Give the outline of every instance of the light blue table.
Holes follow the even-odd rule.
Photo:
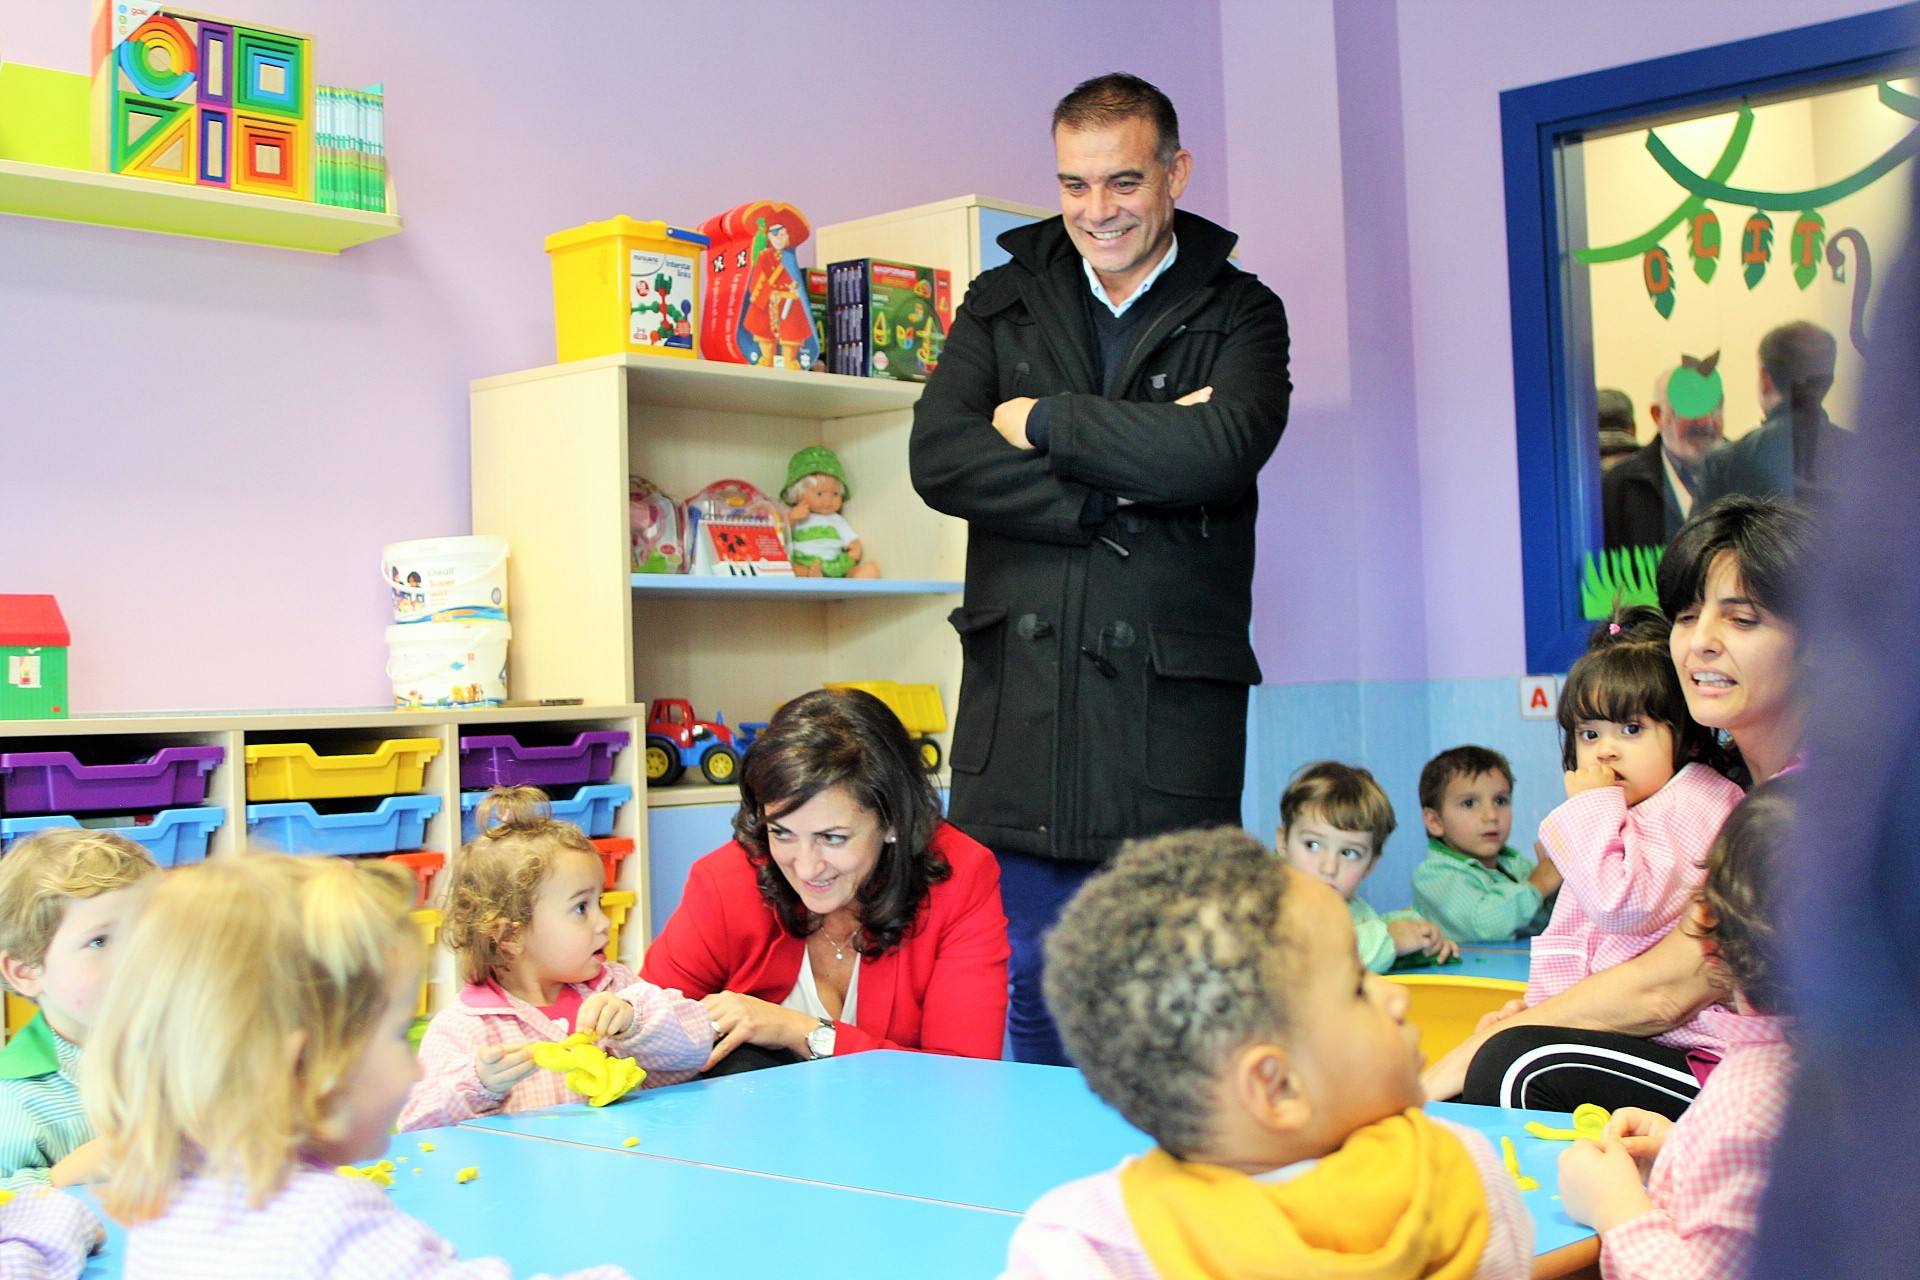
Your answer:
[[[396,1135],[389,1155],[409,1157],[398,1165],[391,1194],[396,1206],[430,1224],[466,1258],[501,1257],[522,1277],[612,1262],[625,1266],[635,1277],[799,1275],[805,1256],[832,1256],[834,1269],[848,1275],[899,1275],[909,1259],[915,1280],[977,1280],[999,1274],[1018,1216],[638,1156],[630,1152],[531,1139],[474,1128],[448,1128]],[[110,1223],[108,1243],[83,1272],[86,1277],[119,1277],[124,1259],[124,1234]],[[477,1180],[459,1185],[454,1174],[465,1165],[479,1168]],[[417,1150],[422,1139],[437,1144],[431,1155]]]
[[[1415,965],[1397,966],[1390,971],[1392,976],[1470,977],[1526,982],[1530,961],[1530,949],[1523,947],[1463,947],[1458,961],[1437,965]]]
[[[1093,1095],[1075,1069],[880,1050],[645,1091],[610,1107],[595,1109],[582,1104],[467,1122],[471,1127],[614,1149],[629,1135],[640,1137],[640,1151],[654,1156],[1018,1213],[1055,1185],[1108,1168],[1151,1147],[1151,1142]]]

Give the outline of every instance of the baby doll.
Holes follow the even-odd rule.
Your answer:
[[[837,454],[824,446],[810,446],[793,454],[781,498],[789,506],[790,558],[797,577],[874,578],[881,576],[878,564],[864,559],[861,541],[847,520],[839,513],[851,493]]]

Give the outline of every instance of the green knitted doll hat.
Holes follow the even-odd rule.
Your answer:
[[[801,479],[814,474],[826,474],[837,480],[841,486],[843,500],[851,500],[851,489],[840,461],[835,452],[826,446],[817,445],[804,448],[795,453],[790,460],[786,479],[780,490],[783,494]]]

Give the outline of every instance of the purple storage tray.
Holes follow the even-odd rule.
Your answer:
[[[163,748],[146,760],[123,765],[86,765],[69,752],[0,753],[0,810],[13,815],[104,811],[124,813],[203,803],[207,796],[207,774],[225,758],[221,746],[172,746]]]
[[[613,757],[630,743],[628,732],[615,730],[581,732],[572,743],[547,746],[523,746],[513,734],[461,736],[460,784],[463,790],[479,790],[494,786],[534,785],[539,786],[606,782],[611,776]]]

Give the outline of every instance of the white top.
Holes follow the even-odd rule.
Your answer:
[[[1170,241],[1168,250],[1160,261],[1147,275],[1125,301],[1115,305],[1091,264],[1083,257],[1082,264],[1094,297],[1116,317],[1125,313],[1173,264],[1177,256],[1177,237],[1172,237]]]
[[[793,989],[781,1003],[783,1007],[799,1010],[815,1018],[824,1018],[849,1024],[857,1022],[857,1004],[860,961],[857,952],[849,980],[841,1013],[837,1019],[833,1019],[822,1002],[811,966],[810,955],[803,949],[802,965]]]

